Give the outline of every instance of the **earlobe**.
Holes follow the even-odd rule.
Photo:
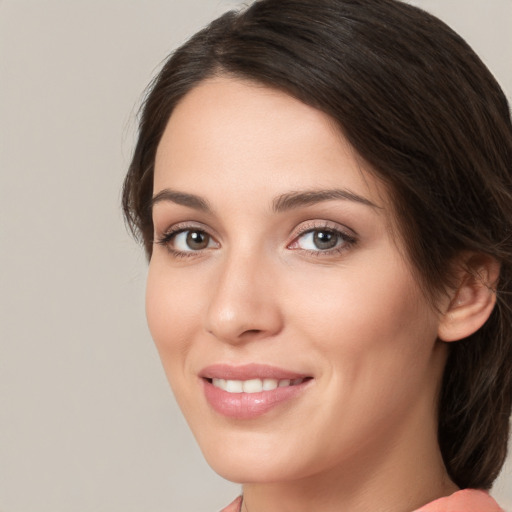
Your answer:
[[[438,338],[443,341],[449,342],[463,339],[471,335],[484,325],[491,314],[496,302],[496,288],[499,276],[500,266],[499,262],[489,255],[473,254],[465,258],[458,273],[458,286],[451,294],[451,299],[447,308],[441,318],[438,330]]]

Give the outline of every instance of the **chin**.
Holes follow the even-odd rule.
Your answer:
[[[277,439],[262,439],[262,435],[248,435],[245,441],[236,435],[231,436],[229,441],[218,439],[217,441],[205,443],[200,441],[199,445],[207,462],[214,471],[225,479],[235,483],[267,483],[291,480],[298,480],[311,475],[313,466],[312,461],[308,462],[307,454],[296,449],[290,450],[285,441]],[[297,455],[303,455],[299,460]]]
[[[213,461],[206,457],[207,462],[214,471],[223,478],[234,483],[244,484],[251,483],[270,483],[274,482],[298,479],[300,475],[289,474],[290,464],[284,465],[277,464],[272,461],[265,461],[261,460],[257,461],[245,458],[242,453],[240,456],[235,458],[228,457],[223,460],[216,458]]]

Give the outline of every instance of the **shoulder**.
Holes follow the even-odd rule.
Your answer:
[[[457,492],[447,497],[441,498],[430,503],[416,510],[415,512],[503,512],[496,502],[487,492],[479,490],[466,489]]]

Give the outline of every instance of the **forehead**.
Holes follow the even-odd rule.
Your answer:
[[[156,156],[154,188],[155,192],[167,187],[188,192],[191,186],[198,192],[213,196],[231,191],[241,195],[260,196],[266,193],[285,193],[291,190],[342,187],[365,196],[376,204],[382,205],[387,202],[388,195],[382,184],[367,168],[355,150],[347,141],[331,117],[281,91],[246,80],[224,77],[216,77],[202,82],[188,93],[175,108],[160,142]]]

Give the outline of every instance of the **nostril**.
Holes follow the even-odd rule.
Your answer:
[[[266,331],[261,329],[248,329],[242,331],[238,338],[239,341],[247,341],[256,340],[265,337],[266,333]]]

